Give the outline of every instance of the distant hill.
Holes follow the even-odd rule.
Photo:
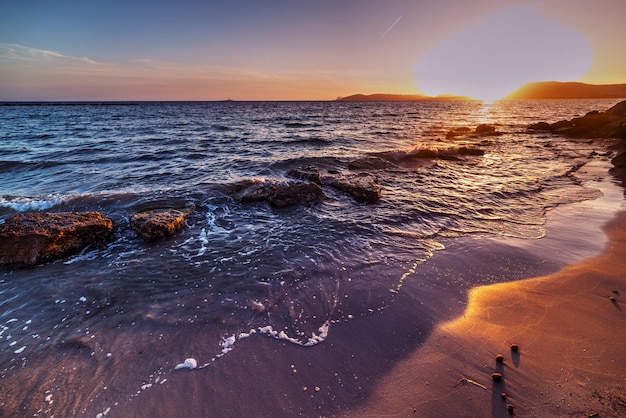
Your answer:
[[[525,99],[577,99],[610,98],[626,98],[626,84],[596,85],[574,82],[551,82],[538,82],[526,84],[505,97],[506,100]]]
[[[338,98],[337,101],[356,102],[390,101],[425,101],[448,100],[473,100],[467,97],[446,95],[442,96],[434,97],[422,95],[412,95],[390,94],[372,94],[368,95],[358,94],[348,96],[346,97]]]

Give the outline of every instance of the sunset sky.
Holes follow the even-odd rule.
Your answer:
[[[215,2],[211,1],[114,0],[95,2],[80,0],[5,0],[0,7],[0,100],[326,100],[357,93],[444,94],[469,95],[485,99],[499,98],[524,82],[552,80],[586,82],[596,84],[626,83],[625,24],[626,0],[539,0],[532,2],[497,0],[439,0],[388,0],[244,1]]]

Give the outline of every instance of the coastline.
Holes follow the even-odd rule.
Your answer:
[[[382,310],[344,322],[333,323],[326,341],[313,347],[304,347],[256,334],[237,343],[238,347],[205,370],[169,373],[165,382],[139,394],[112,411],[137,416],[202,416],[219,411],[224,416],[346,416],[350,417],[409,416],[508,416],[507,403],[515,405],[515,416],[616,416],[626,411],[623,397],[626,351],[626,278],[619,276],[626,268],[626,212],[603,214],[613,219],[604,227],[608,235],[602,254],[568,265],[571,254],[547,254],[546,248],[557,250],[559,239],[536,252],[504,240],[475,239],[454,244],[446,251],[438,252],[406,282],[394,303]],[[548,234],[570,226],[562,222],[556,209],[548,218]],[[490,374],[499,370],[504,376],[504,383],[493,384]],[[520,344],[520,356],[511,356],[510,344]],[[500,368],[494,358],[500,352],[506,357]],[[578,203],[562,209],[575,215]],[[506,402],[500,398],[504,390],[509,395]],[[589,223],[599,227],[598,218]],[[196,344],[203,346],[201,335]],[[613,184],[613,191],[622,189]]]
[[[512,405],[514,416],[559,416],[610,417],[626,415],[626,361],[626,275],[626,211],[622,210],[602,227],[608,238],[600,255],[570,264],[551,274],[520,280],[475,287],[469,293],[467,307],[461,316],[437,326],[422,346],[396,365],[392,372],[379,381],[366,403],[352,412],[350,416],[481,416],[510,417],[508,406]],[[492,381],[491,373],[502,373],[502,382]],[[504,355],[504,364],[497,363],[496,354]],[[512,344],[519,345],[519,352],[511,351]],[[623,183],[625,177],[623,172],[618,175]]]

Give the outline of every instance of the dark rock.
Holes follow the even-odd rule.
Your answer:
[[[349,163],[348,168],[351,170],[378,170],[392,168],[397,166],[391,162],[380,157],[374,156],[370,156],[355,160]]]
[[[57,213],[42,212],[30,214],[18,214],[6,220],[4,224],[0,224],[0,264],[22,264],[31,265],[55,259],[78,252],[88,245],[105,239],[111,234],[113,225],[112,220],[97,212],[65,212]]]
[[[552,130],[552,128],[550,124],[546,122],[541,122],[530,125],[529,128],[531,130],[550,131]]]
[[[481,124],[476,127],[475,132],[475,133],[480,134],[488,134],[495,133],[497,129],[493,126],[485,124]]]
[[[266,201],[274,207],[279,208],[302,204],[307,205],[320,202],[326,196],[320,186],[314,183],[294,182],[279,182],[268,180],[264,181],[252,180],[247,180],[239,197],[241,202],[246,203]]]
[[[626,100],[617,104],[605,112],[594,111],[588,112],[585,116],[557,122],[550,125],[548,130],[561,134],[576,138],[619,138],[626,139]],[[531,125],[530,129],[539,125],[545,128],[545,121],[539,124]]]
[[[146,241],[155,241],[171,237],[172,236],[183,229],[185,225],[185,220],[193,210],[191,209],[178,210],[176,209],[156,209],[147,211],[136,213],[131,216],[130,221],[131,228],[142,238]]]
[[[467,147],[460,147],[457,152],[461,155],[478,156],[482,156],[485,154],[484,150],[478,149],[479,148]]]
[[[349,194],[356,200],[360,202],[374,203],[379,201],[382,191],[381,187],[375,177],[367,174],[359,174],[355,175],[350,175],[334,177],[327,180],[327,184],[331,185],[337,189]]]
[[[442,160],[453,161],[461,161],[463,160],[452,153],[441,152],[443,153],[438,153],[437,158]]]
[[[606,113],[617,116],[625,117],[626,115],[626,100],[615,105],[606,111]]]
[[[436,158],[438,157],[438,153],[436,151],[429,149],[417,149],[407,154],[406,158],[425,158],[429,159]]]
[[[472,130],[468,127],[457,127],[447,132],[446,137],[449,139],[454,138],[459,136],[463,136],[469,134]]]
[[[623,152],[611,160],[611,162],[615,167],[620,168],[626,168],[626,152]]]
[[[296,179],[310,181],[319,184],[321,184],[320,172],[318,168],[314,166],[307,166],[293,169],[288,171],[287,175]]]
[[[406,151],[398,150],[394,150],[390,151],[386,151],[375,153],[374,156],[381,158],[381,159],[393,162],[400,162],[407,158],[407,153]]]
[[[272,194],[268,200],[272,206],[279,208],[302,204],[307,205],[319,202],[326,196],[320,186],[314,183],[293,183],[282,187],[280,187]]]
[[[551,130],[555,131],[558,130],[571,127],[573,126],[573,122],[572,122],[568,120],[561,120],[563,121],[559,121],[550,125]]]

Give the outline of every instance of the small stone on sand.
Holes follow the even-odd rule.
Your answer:
[[[514,352],[519,352],[519,345],[517,344],[512,344],[511,347],[511,351]]]
[[[497,354],[495,358],[497,363],[501,363],[500,364],[504,362],[504,356],[501,354]]]
[[[507,405],[507,410],[510,415],[513,415],[514,413],[514,405],[510,404]]]
[[[491,377],[494,382],[501,382],[503,378],[503,375],[500,373],[492,373]]]

